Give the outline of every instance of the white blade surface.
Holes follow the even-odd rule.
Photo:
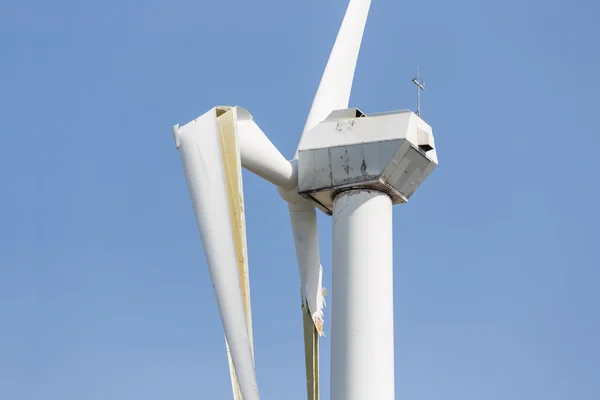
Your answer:
[[[312,205],[306,202],[288,204],[302,286],[301,291],[305,356],[307,400],[319,400],[319,348],[318,337],[323,334],[323,322],[324,290],[322,286],[322,268],[320,264],[316,210]]]
[[[238,117],[237,127],[238,133],[241,156],[241,162],[243,167],[279,187],[287,189],[291,189],[297,185],[297,172],[293,166],[279,151],[267,137],[257,124],[253,120],[251,115],[244,109],[239,107],[235,107]]]
[[[180,154],[192,203],[219,309],[231,358],[243,400],[259,400],[254,364],[251,336],[249,325],[249,307],[245,306],[244,298],[250,294],[245,293],[240,281],[239,261],[237,257],[234,225],[228,192],[225,167],[227,162],[220,136],[216,108],[181,128],[175,126],[173,132]]]
[[[297,259],[300,271],[302,286],[302,297],[303,305],[310,315],[319,334],[323,334],[323,315],[324,299],[322,285],[322,267],[320,263],[316,209],[308,203],[288,204],[296,251]]]
[[[371,0],[350,0],[347,10],[324,72],[303,131],[302,135],[323,121],[333,111],[348,108],[353,79],[363,35],[371,3]],[[294,158],[298,156],[297,150]]]

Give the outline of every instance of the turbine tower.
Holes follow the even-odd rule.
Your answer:
[[[437,165],[437,157],[431,127],[409,110],[368,115],[355,108],[348,108],[355,68],[371,1],[367,0],[350,0],[347,10],[319,86],[293,159],[287,160],[268,139],[248,111],[240,107],[217,106],[184,126],[175,125],[172,132],[179,151],[224,329],[234,396],[236,400],[259,400],[255,371],[241,168],[245,168],[275,185],[288,206],[300,274],[306,369],[307,394],[308,400],[319,400],[319,336],[323,334],[324,293],[319,252],[316,209],[332,216],[333,225],[331,365],[331,400],[394,400],[393,252],[392,237],[392,205],[406,202]]]

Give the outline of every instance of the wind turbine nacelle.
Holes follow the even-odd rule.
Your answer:
[[[343,190],[360,188],[378,190],[389,194],[394,204],[405,203],[438,164],[437,156],[431,127],[411,111],[397,111],[367,116],[357,108],[333,111],[329,117],[303,136],[298,149],[298,190],[301,195],[312,202],[325,213],[332,214],[334,196]]]

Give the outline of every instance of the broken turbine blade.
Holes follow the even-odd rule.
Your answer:
[[[235,112],[227,113],[223,108],[215,108],[183,127],[175,126],[173,132],[180,155],[192,203],[227,342],[235,372],[232,382],[237,380],[243,400],[259,400],[254,365],[249,300],[249,293],[244,286],[248,279],[244,276],[245,244],[245,233],[240,225],[240,197],[241,177],[239,169],[239,151],[235,130],[237,124]]]

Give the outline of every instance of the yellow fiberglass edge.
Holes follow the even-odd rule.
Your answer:
[[[318,344],[319,335],[309,310],[303,307],[302,311],[303,319],[304,336],[305,356],[307,395],[307,400],[319,400],[319,342]]]
[[[238,269],[249,337],[253,353],[253,343],[252,324],[247,254],[246,234],[240,156],[236,131],[236,111],[234,107],[218,116],[218,121],[221,152],[229,204],[231,227],[233,233],[236,255],[238,263]],[[242,400],[241,393],[227,343],[226,343],[233,391],[235,400]]]

